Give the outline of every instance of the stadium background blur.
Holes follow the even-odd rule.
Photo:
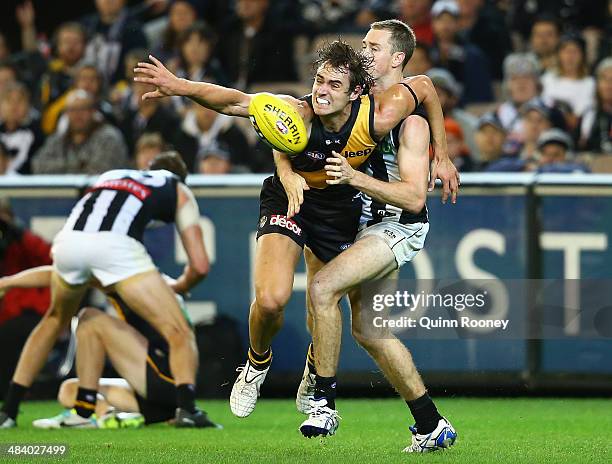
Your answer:
[[[223,397],[246,345],[246,323],[252,280],[253,233],[256,227],[258,187],[274,166],[269,149],[257,139],[248,122],[220,115],[180,98],[142,102],[139,97],[149,88],[131,81],[134,64],[152,52],[180,76],[237,87],[251,92],[268,91],[300,96],[310,92],[311,61],[319,44],[340,36],[357,48],[371,21],[399,17],[414,28],[419,44],[405,74],[429,74],[437,88],[444,111],[450,152],[464,179],[459,205],[442,207],[436,195],[429,198],[432,226],[425,257],[402,272],[405,278],[608,278],[610,257],[607,235],[612,228],[610,186],[612,168],[612,68],[611,1],[373,0],[221,0],[133,1],[115,0],[39,2],[4,1],[0,7],[0,184],[1,205],[2,245],[0,276],[46,262],[39,248],[24,245],[28,228],[50,242],[90,175],[121,167],[145,168],[154,155],[172,146],[181,153],[193,175],[190,180],[203,212],[203,224],[214,265],[209,278],[193,293],[190,308],[197,321],[203,353],[201,394]],[[563,340],[420,340],[407,342],[427,382],[437,391],[494,394],[559,391],[595,393],[608,390],[612,382],[611,340],[593,340],[570,325]],[[295,293],[287,309],[286,327],[275,342],[275,360],[266,394],[288,395],[297,385],[308,340],[304,327],[304,284],[301,263]],[[46,305],[47,293],[39,292],[29,298],[4,297],[0,307],[1,350],[16,351]],[[344,385],[362,394],[388,392],[367,356],[351,342],[346,320],[341,370]],[[154,258],[164,272],[177,273],[184,258],[170,229],[152,230],[147,240]],[[48,364],[37,393],[52,396],[61,371],[65,376],[69,333]],[[0,392],[4,392],[15,358],[7,354],[1,364]],[[41,179],[37,174],[74,175]],[[91,295],[92,304],[104,305],[99,296]]]

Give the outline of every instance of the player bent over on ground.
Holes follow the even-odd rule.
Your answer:
[[[0,428],[15,426],[19,405],[25,393],[42,367],[56,339],[76,313],[92,277],[98,280],[107,292],[114,292],[136,313],[160,333],[169,346],[169,367],[175,382],[177,403],[176,426],[207,426],[207,416],[195,406],[195,380],[198,358],[194,335],[182,313],[174,293],[186,291],[202,279],[208,271],[209,264],[204,247],[197,204],[191,192],[184,183],[187,172],[186,168],[177,152],[160,154],[153,162],[149,171],[115,170],[102,174],[91,189],[74,207],[64,227],[54,240],[52,252],[54,265],[51,281],[51,307],[28,338],[22,352],[0,415]],[[164,281],[141,242],[146,225],[153,220],[175,223],[190,260],[172,288]],[[81,378],[76,405],[77,413],[84,418],[90,417],[95,409],[99,374],[89,379]]]
[[[79,378],[66,379],[61,385],[58,394],[58,402],[68,409],[56,417],[34,420],[33,425],[39,428],[92,428],[97,426],[103,428],[131,427],[174,419],[177,406],[173,380],[168,363],[168,346],[161,335],[128,307],[117,294],[106,295],[116,310],[118,317],[113,317],[95,308],[84,308],[79,313],[79,321],[76,333],[77,340],[76,365],[78,376],[95,381],[92,376],[100,375],[100,367],[107,355],[115,369],[123,378],[99,378],[98,383],[98,400],[96,404],[95,415],[88,419],[78,415],[74,409],[79,385]],[[15,288],[49,287],[53,266],[42,266],[0,279],[0,292]],[[182,296],[176,295],[185,318],[189,322]],[[100,289],[100,284],[94,281],[91,285]],[[169,283],[174,284],[173,279],[164,276]],[[211,427],[219,427],[212,422],[208,421]]]
[[[357,190],[347,185],[328,186],[326,182],[325,160],[334,150],[342,154],[355,169],[366,162],[378,142],[422,102],[431,117],[434,148],[443,156],[448,156],[440,105],[430,80],[425,76],[417,76],[406,82],[395,85],[375,96],[367,95],[371,77],[368,72],[372,60],[339,40],[321,49],[311,95],[301,100],[286,96],[281,96],[295,107],[304,121],[309,132],[309,139],[306,150],[290,158],[291,165],[305,180],[309,188],[304,194],[304,204],[299,213],[289,220],[286,216],[288,208],[287,195],[277,175],[266,179],[262,191],[255,268],[255,300],[251,305],[249,322],[250,342],[248,358],[233,387],[230,402],[232,412],[239,417],[246,417],[254,410],[261,386],[269,369],[272,357],[270,346],[283,321],[283,310],[291,294],[295,269],[304,245],[313,252],[307,255],[308,271],[311,276],[327,262],[351,245],[356,235],[361,206]],[[153,63],[138,63],[135,80],[157,87],[142,98],[157,98],[176,95],[188,97],[202,105],[228,115],[248,117],[248,107],[252,96],[234,89],[177,78],[152,56]]]

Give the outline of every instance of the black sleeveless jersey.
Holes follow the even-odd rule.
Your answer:
[[[350,116],[339,132],[330,132],[325,129],[320,119],[315,114],[313,118],[308,143],[304,151],[290,158],[291,163],[294,171],[303,177],[312,189],[304,192],[306,197],[314,196],[329,198],[329,194],[335,197],[355,195],[357,191],[352,187],[347,185],[334,185],[330,186],[325,182],[329,178],[325,172],[326,158],[332,157],[332,150],[344,155],[352,167],[359,169],[366,162],[376,146],[373,127],[374,121],[374,98],[370,95],[363,95],[352,103]],[[312,94],[303,98],[312,108]]]
[[[166,170],[143,171],[131,170],[112,170],[101,175],[90,190],[74,207],[63,229],[87,232],[95,232],[108,231],[127,235],[141,241],[146,227],[151,221],[160,221],[171,224],[175,219],[177,200],[177,187],[178,177]]]

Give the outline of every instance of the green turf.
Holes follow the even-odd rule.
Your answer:
[[[372,464],[381,462],[474,463],[496,464],[501,463],[599,463],[612,462],[612,402],[601,399],[502,399],[458,398],[437,400],[438,407],[451,420],[460,435],[456,444],[450,451],[418,456],[399,453],[408,443],[409,414],[406,407],[400,400],[341,400],[338,404],[342,420],[337,435],[323,441],[303,438],[297,430],[302,418],[291,400],[261,400],[252,416],[246,419],[233,418],[226,402],[211,401],[202,404],[212,417],[225,426],[224,430],[178,430],[163,424],[136,430],[73,430],[39,431],[30,426],[32,419],[53,415],[59,411],[57,405],[49,402],[23,403],[19,429],[0,431],[0,443],[65,443],[70,445],[70,456],[64,460],[73,462],[128,463],[152,462],[209,463],[225,462],[234,464],[283,462],[340,463],[354,462]],[[1,455],[0,462],[11,462]],[[27,462],[23,457],[12,462]],[[46,460],[39,458],[31,462],[42,462]]]

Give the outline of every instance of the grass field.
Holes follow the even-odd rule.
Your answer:
[[[30,426],[32,419],[53,415],[60,410],[53,402],[29,402],[23,403],[19,429],[0,431],[0,443],[58,443],[69,444],[69,457],[54,459],[54,462],[139,463],[144,462],[175,463],[270,463],[274,462],[349,463],[355,462],[369,464],[382,462],[473,463],[599,463],[612,462],[612,401],[602,399],[518,399],[446,398],[437,400],[438,407],[452,422],[459,435],[456,445],[449,451],[426,455],[406,455],[399,452],[409,441],[409,414],[406,406],[399,400],[341,400],[338,405],[342,419],[338,434],[323,441],[303,438],[297,429],[302,419],[291,400],[261,400],[252,416],[246,419],[237,419],[232,416],[227,402],[211,401],[201,404],[211,417],[225,426],[224,430],[180,430],[164,425],[132,430],[71,430],[39,431]],[[0,462],[43,462],[42,458],[22,458],[9,459],[0,455]]]

